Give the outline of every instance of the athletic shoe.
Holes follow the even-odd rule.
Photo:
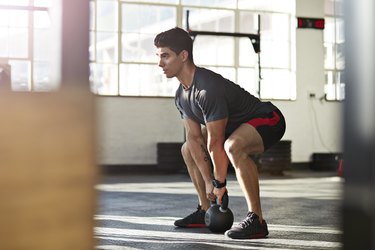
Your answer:
[[[225,234],[228,237],[234,239],[250,239],[265,238],[268,234],[268,228],[265,220],[260,221],[258,215],[252,212],[249,212],[244,220],[237,225],[226,231]]]
[[[205,211],[201,209],[201,206],[198,206],[196,211],[182,219],[176,220],[174,223],[174,225],[178,227],[189,228],[199,228],[206,227],[205,220]]]

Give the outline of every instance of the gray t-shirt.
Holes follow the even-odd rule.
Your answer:
[[[242,88],[238,85],[216,73],[205,68],[197,67],[195,73],[191,87],[188,89],[184,89],[181,84],[176,92],[175,101],[177,107],[183,119],[191,119],[199,123],[204,125],[208,122],[228,118],[226,130],[227,134],[233,132],[239,125],[248,121],[260,114],[271,112],[277,108],[269,102],[262,102],[257,98]]]

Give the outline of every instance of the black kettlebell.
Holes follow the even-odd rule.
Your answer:
[[[234,219],[234,217],[232,211],[228,208],[229,198],[227,193],[226,191],[224,195],[222,198],[222,204],[220,205],[217,204],[216,201],[211,202],[211,204],[210,208],[206,211],[205,218],[205,223],[208,228],[213,232],[216,233],[220,233],[224,232],[232,227]]]

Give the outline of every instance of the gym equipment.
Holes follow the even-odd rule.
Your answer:
[[[221,32],[205,31],[201,31],[191,30],[189,22],[190,12],[188,9],[186,12],[186,29],[192,38],[194,43],[196,36],[200,35],[219,36],[240,37],[245,37],[249,38],[254,50],[254,52],[258,54],[258,94],[260,97],[261,89],[261,81],[262,77],[261,72],[261,59],[260,54],[261,50],[260,45],[261,41],[260,32],[260,15],[258,15],[258,27],[257,34],[244,33],[240,33],[234,32],[235,33],[227,32]]]
[[[340,163],[340,160],[344,158],[342,153],[313,153],[312,156],[312,160],[310,164],[310,169],[316,171],[337,171],[338,168]]]
[[[210,230],[211,231],[215,233],[222,233],[229,229],[230,229],[233,224],[234,218],[232,211],[228,208],[229,198],[227,192],[226,192],[222,198],[222,204],[218,205],[216,201],[211,202],[211,206],[207,211],[205,215],[205,223]]]

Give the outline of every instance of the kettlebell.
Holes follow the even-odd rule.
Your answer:
[[[222,198],[222,204],[218,205],[216,201],[212,201],[211,204],[210,208],[206,211],[205,218],[205,223],[209,230],[215,233],[222,233],[231,228],[232,224],[233,224],[234,218],[232,211],[228,208],[229,198],[227,193],[226,191]]]

